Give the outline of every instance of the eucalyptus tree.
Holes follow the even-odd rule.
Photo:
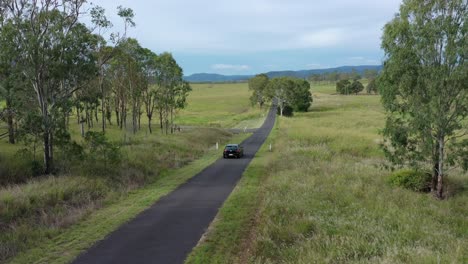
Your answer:
[[[19,86],[21,82],[18,75],[17,58],[21,52],[18,47],[15,29],[13,23],[10,21],[6,21],[0,17],[0,93],[0,100],[4,100],[5,104],[4,108],[0,110],[0,120],[6,121],[8,128],[8,136],[10,145],[15,143],[15,131],[14,124],[18,109]]]
[[[290,78],[284,77],[277,77],[279,78],[274,78],[270,80],[268,87],[268,95],[270,99],[274,100],[274,101],[278,106],[280,111],[279,111],[281,116],[283,116],[283,112],[285,108],[290,102],[290,97],[289,99],[290,92],[287,91],[290,90],[294,89],[294,83]]]
[[[110,96],[105,88],[106,74],[106,69],[110,68],[109,61],[115,55],[116,51],[113,47],[107,45],[107,42],[105,38],[106,33],[113,25],[107,18],[105,14],[105,9],[99,6],[95,6],[90,11],[93,25],[93,29],[99,37],[98,44],[96,48],[97,65],[99,69],[98,81],[101,97],[102,131],[105,132],[106,124],[106,116],[109,122],[111,121],[110,114],[111,116],[110,105]],[[125,26],[125,29],[123,35],[116,33],[110,33],[110,41],[115,46],[119,46],[121,42],[126,40],[126,38],[128,27],[135,27],[134,18],[134,13],[132,9],[118,6],[118,16],[122,18]]]
[[[85,26],[77,20],[85,0],[45,0],[41,1],[29,0],[19,0],[15,1],[4,1],[4,7],[3,18],[15,26],[19,46],[22,50],[17,62],[21,70],[22,75],[29,84],[37,99],[37,106],[42,120],[43,134],[44,166],[46,174],[51,173],[53,169],[54,137],[54,131],[61,118],[59,108],[63,107],[65,101],[70,99],[72,93],[81,87],[96,71],[93,53],[96,43],[96,39]]]
[[[346,80],[341,80],[336,83],[336,92],[340,94],[343,94],[348,95],[350,92],[350,88],[349,90],[351,83],[348,79],[344,79]]]
[[[143,55],[142,68],[144,79],[142,90],[142,94],[146,115],[148,119],[148,128],[150,133],[152,133],[152,124],[153,114],[156,107],[157,100],[158,100],[157,96],[156,73],[157,65],[159,61],[157,54],[148,49],[143,49],[142,52]]]
[[[377,83],[376,79],[371,79],[367,85],[366,88],[366,90],[368,94],[375,93],[377,94],[378,92]]]
[[[106,94],[104,82],[106,77],[105,72],[106,67],[108,67],[107,63],[111,59],[113,50],[112,47],[107,46],[106,39],[105,41],[104,36],[108,29],[112,27],[112,23],[109,21],[105,15],[105,9],[99,6],[94,6],[90,11],[91,21],[98,37],[98,40],[95,53],[96,53],[98,72],[98,84],[100,92],[101,98],[101,109],[102,131],[105,132],[106,124],[106,102],[109,102],[106,99]]]
[[[269,81],[269,77],[265,74],[259,74],[252,78],[248,81],[249,90],[251,90],[252,94],[250,98],[252,105],[258,104],[261,109],[267,99],[267,88]]]
[[[291,107],[292,107],[294,111],[303,112],[307,112],[310,107],[313,100],[312,95],[310,91],[310,84],[308,81],[301,79],[296,79],[296,78],[292,80],[294,83],[293,89],[289,89],[288,92],[289,103]]]
[[[177,103],[177,99],[190,85],[180,85],[183,84],[183,71],[170,53],[165,52],[159,55],[159,62],[156,67],[155,76],[156,83],[158,87],[157,96],[157,107],[160,117],[160,129],[167,134],[171,131],[171,134],[173,131],[173,122],[176,109],[180,107],[181,105]]]
[[[433,178],[431,188],[436,197],[443,198],[444,180],[449,166],[459,165],[468,170],[468,141],[466,137],[468,132],[466,120],[468,113],[468,65],[465,60],[468,52],[467,22],[468,12],[466,0],[439,0],[427,1],[407,0],[400,6],[400,13],[385,25],[382,40],[382,47],[386,53],[384,67],[378,82],[383,104],[387,113],[387,120],[383,134],[385,138],[384,150],[390,161],[399,165],[407,164],[432,170]]]

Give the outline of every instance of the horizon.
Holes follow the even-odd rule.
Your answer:
[[[128,29],[128,36],[138,39],[142,46],[159,54],[166,51],[172,53],[179,65],[183,68],[185,77],[197,73],[211,73],[225,75],[254,75],[258,73],[274,71],[335,68],[340,66],[381,65],[384,54],[380,47],[380,39],[383,27],[398,11],[401,0],[371,1],[349,1],[331,0],[325,3],[313,1],[299,0],[284,2],[273,0],[263,0],[253,3],[243,0],[237,2],[206,0],[188,3],[178,0],[169,2],[161,1],[146,2],[123,0],[100,0],[93,3],[106,9],[106,16],[115,26],[108,32],[123,31],[122,23],[116,13],[116,8],[120,5],[134,10],[136,27]],[[81,21],[89,24],[89,16],[84,16]],[[180,9],[181,4],[187,8]]]
[[[291,69],[276,70],[265,72],[259,72],[251,74],[223,74],[211,72],[197,72],[187,75],[189,74],[184,74],[184,77],[188,77],[193,75],[202,74],[215,74],[229,77],[230,76],[254,76],[260,74],[265,74],[275,72],[273,73],[280,72],[292,72],[311,71],[328,70],[337,69],[345,67],[352,67],[350,68],[357,67],[366,67],[383,66],[383,64],[377,64],[373,65],[369,64],[370,65],[342,65],[334,67],[326,68],[315,68],[309,69],[289,70]]]

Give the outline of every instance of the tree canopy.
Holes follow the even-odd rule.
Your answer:
[[[105,15],[105,9],[95,5],[89,12],[91,19],[90,28],[80,22],[80,16],[87,12],[83,7],[85,0],[70,1],[66,0],[47,0],[41,1],[23,0],[21,1],[1,1],[0,6],[0,86],[0,95],[6,102],[6,106],[0,109],[0,119],[7,122],[11,144],[14,144],[21,134],[23,140],[41,142],[44,156],[44,174],[54,173],[54,154],[56,150],[68,151],[78,143],[72,142],[69,130],[69,116],[75,113],[83,136],[100,121],[103,135],[106,131],[106,123],[111,124],[113,113],[120,129],[126,129],[129,124],[127,114],[131,115],[131,130],[133,134],[141,129],[140,121],[145,109],[149,122],[149,132],[151,133],[151,120],[155,109],[159,110],[161,131],[173,132],[173,121],[178,109],[185,107],[188,94],[191,89],[189,84],[182,80],[183,72],[170,53],[157,54],[141,46],[138,40],[126,37],[128,29],[135,26],[133,9],[118,6],[118,15],[125,23],[125,32],[121,34],[117,32],[111,33],[109,39],[105,37],[112,24]]]
[[[467,2],[463,0],[446,1],[442,0],[426,1],[408,0],[401,5],[399,14],[385,25],[382,46],[385,52],[384,68],[378,82],[384,107],[387,112],[387,120],[383,134],[385,138],[384,148],[386,155],[391,162],[398,165],[408,165],[432,171],[432,190],[438,198],[443,198],[444,182],[448,166],[461,165],[464,169],[468,169],[468,146],[466,118],[468,114],[468,66],[465,60],[467,54],[468,40],[466,19],[468,15]]]

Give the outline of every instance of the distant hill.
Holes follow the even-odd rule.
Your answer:
[[[353,69],[357,71],[359,74],[363,74],[365,70],[371,69],[379,71],[382,69],[382,65],[361,65],[359,66],[343,66],[334,68],[320,69],[305,70],[293,71],[273,71],[265,73],[271,78],[278,77],[288,77],[307,78],[313,74],[319,74],[331,72],[346,72],[344,73],[352,72]],[[193,83],[202,82],[237,82],[246,81],[254,75],[226,75],[207,73],[197,73],[189,76],[185,76],[184,79],[189,82],[195,82]]]

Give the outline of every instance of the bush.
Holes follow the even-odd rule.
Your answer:
[[[420,192],[430,192],[430,185],[432,176],[429,173],[417,170],[405,169],[406,170],[401,170],[394,173],[390,176],[389,181],[393,186],[401,187],[407,189]]]
[[[21,149],[14,155],[10,157],[6,157],[0,156],[0,186],[12,184],[17,184],[26,182],[27,180],[37,176],[41,175],[43,171],[43,166],[41,161],[34,158],[32,153],[26,149]]]
[[[85,170],[88,175],[96,176],[101,175],[114,175],[118,171],[121,160],[121,152],[119,147],[116,144],[110,143],[102,132],[94,132],[90,131],[86,133],[85,138],[84,150],[85,156]]]

